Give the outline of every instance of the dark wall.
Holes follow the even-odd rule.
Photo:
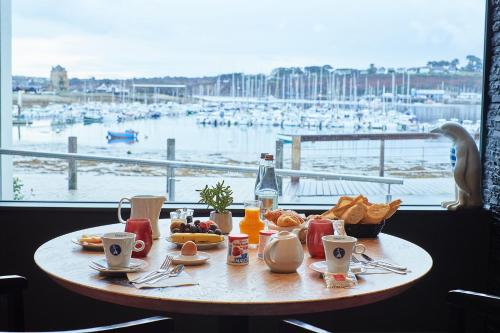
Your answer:
[[[483,184],[485,205],[492,213],[494,220],[491,227],[490,270],[491,271],[489,284],[490,288],[490,292],[500,295],[500,0],[489,0],[489,14],[487,20],[487,34],[485,58],[485,78],[486,82],[485,91],[483,95],[486,115],[483,130],[485,134],[483,145],[483,159],[484,163],[483,174]]]
[[[445,331],[447,323],[447,307],[445,301],[446,291],[455,288],[466,288],[485,292],[487,259],[488,243],[490,219],[485,211],[461,212],[454,213],[441,210],[401,210],[392,218],[384,231],[416,243],[430,253],[434,261],[433,269],[425,278],[403,294],[382,302],[349,310],[298,317],[336,332],[397,331]],[[0,207],[0,219],[2,226],[0,238],[3,249],[0,259],[0,274],[23,274],[31,280],[26,296],[27,329],[40,330],[78,328],[124,321],[147,316],[152,312],[105,303],[72,293],[59,286],[38,269],[33,260],[34,251],[45,242],[59,235],[115,221],[116,209],[98,209],[10,208]],[[176,325],[181,331],[214,330],[216,322],[214,318],[208,318],[198,315],[173,315],[176,320]],[[251,321],[255,331],[260,327],[264,333],[277,326],[276,319],[263,318]],[[241,210],[234,215],[241,216]]]

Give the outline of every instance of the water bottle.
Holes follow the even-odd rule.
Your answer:
[[[257,200],[257,192],[256,194],[257,187],[260,181],[264,168],[265,156],[268,154],[266,153],[261,153],[260,158],[259,165],[259,169],[257,175],[255,184],[254,189],[255,200]]]
[[[255,191],[258,200],[262,201],[262,209],[264,212],[268,210],[273,210],[277,209],[278,205],[278,186],[275,171],[274,157],[270,154],[267,154],[264,159],[263,171],[259,182]]]

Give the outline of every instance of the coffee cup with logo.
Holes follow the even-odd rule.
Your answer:
[[[107,263],[109,268],[129,268],[132,251],[137,252],[144,250],[146,244],[141,240],[135,240],[136,236],[134,233],[126,232],[111,232],[101,236]]]
[[[341,273],[348,274],[352,253],[360,254],[364,253],[366,249],[363,244],[357,244],[357,238],[349,236],[330,235],[322,236],[328,270],[331,273]]]

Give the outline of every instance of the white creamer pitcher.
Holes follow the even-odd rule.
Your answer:
[[[140,195],[138,196],[134,196],[130,198],[122,198],[119,203],[118,210],[118,218],[121,223],[126,223],[126,221],[122,219],[121,214],[121,210],[123,202],[128,201],[131,205],[131,213],[130,218],[146,218],[150,220],[153,238],[154,239],[159,239],[160,233],[158,225],[158,221],[162,206],[166,199],[164,196]]]

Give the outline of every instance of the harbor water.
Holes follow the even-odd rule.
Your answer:
[[[113,117],[105,118],[103,122],[86,124],[82,122],[72,124],[56,123],[50,118],[34,119],[30,126],[13,126],[13,146],[20,149],[57,152],[68,152],[68,137],[73,136],[78,139],[78,153],[134,158],[157,159],[166,159],[167,138],[175,138],[175,155],[177,160],[252,166],[257,167],[261,152],[275,152],[275,145],[280,135],[289,133],[302,134],[328,134],[349,132],[347,128],[327,128],[315,126],[301,127],[223,125],[201,124],[197,115],[174,115],[117,122]],[[428,140],[386,141],[385,146],[385,175],[389,176],[420,180],[451,177],[449,157],[450,141],[445,138]],[[376,141],[343,141],[339,142],[308,142],[302,144],[301,169],[306,170],[349,174],[378,176],[380,143]],[[23,196],[25,200],[38,200],[42,197],[46,200],[73,200],[86,201],[90,198],[89,193],[83,193],[85,186],[79,186],[78,190],[63,192],[50,190],[55,178],[62,179],[67,175],[67,162],[53,159],[42,159],[27,157],[14,157],[14,176],[18,177],[23,185]],[[110,176],[125,189],[132,179],[137,182],[137,176],[150,177],[165,177],[166,170],[160,168],[81,161],[77,171],[87,179],[90,175],[98,182],[103,179],[103,191]],[[442,119],[467,119],[474,123],[479,116],[479,105],[469,105],[456,108],[431,107],[416,106],[414,113],[420,121],[430,124],[437,123]],[[243,179],[233,183],[249,188],[249,197],[234,198],[239,203],[253,196],[255,178],[240,174],[217,173],[213,171],[180,169],[175,171],[179,181],[184,177],[196,177],[202,185],[204,178],[208,184],[214,176],[226,179]],[[124,132],[129,129],[138,132],[136,140],[110,140],[106,138],[108,131]],[[291,144],[284,142],[284,168],[291,168]],[[198,201],[195,190],[182,198],[186,201]],[[119,193],[109,193],[109,202],[119,199]],[[287,199],[293,202],[303,202],[304,198],[291,197]],[[331,202],[332,197],[324,196],[317,200]],[[42,195],[48,193],[57,193],[57,198]],[[234,192],[247,196],[246,190]],[[119,192],[119,187],[114,184],[115,191]],[[445,192],[453,193],[453,187]],[[163,191],[163,186],[156,191]],[[148,193],[147,188],[141,193]]]

